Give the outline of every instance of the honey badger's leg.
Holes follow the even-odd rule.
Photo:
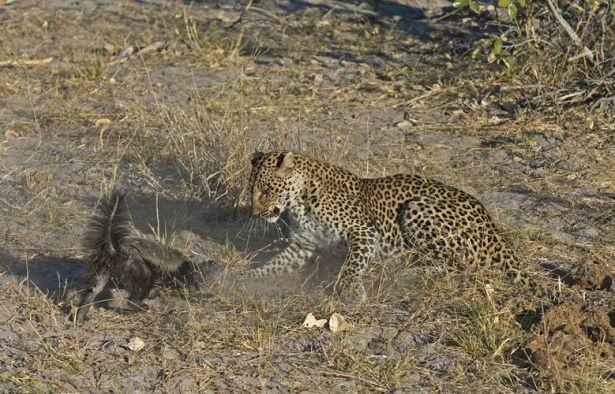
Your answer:
[[[187,259],[178,269],[175,275],[176,283],[179,282],[178,284],[186,286],[189,292],[195,292],[199,291],[203,287],[202,278],[200,270],[197,267],[195,263]]]
[[[75,317],[76,323],[81,324],[84,320],[86,315],[90,308],[92,303],[98,294],[103,290],[110,278],[109,273],[105,270],[100,270],[100,271],[89,275],[84,282],[88,283],[78,294],[77,311]]]
[[[149,308],[143,301],[149,294],[154,284],[155,276],[154,271],[150,266],[146,260],[138,256],[131,255],[126,257],[121,267],[121,273],[120,284],[129,294],[129,305],[124,306],[122,310],[148,310]]]

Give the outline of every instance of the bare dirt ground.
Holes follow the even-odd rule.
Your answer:
[[[506,70],[470,55],[483,27],[476,18],[453,17],[437,20],[440,10],[425,10],[394,2],[381,2],[379,7],[330,8],[300,1],[260,1],[238,21],[245,2],[103,1],[23,1],[0,1],[0,59],[14,64],[0,68],[0,390],[5,391],[158,391],[187,392],[212,390],[279,391],[525,392],[532,391],[614,392],[615,388],[615,284],[615,137],[612,111],[589,113],[587,108],[537,108],[520,104],[516,89],[496,89],[518,83]],[[123,316],[100,302],[82,327],[75,327],[58,308],[58,301],[84,270],[80,237],[101,193],[117,185],[130,192],[130,208],[136,229],[191,253],[208,255],[229,266],[261,261],[282,245],[284,231],[249,219],[245,189],[250,153],[255,149],[290,148],[345,167],[365,177],[412,171],[452,184],[477,196],[495,217],[528,269],[547,290],[544,295],[508,284],[493,273],[471,275],[411,259],[379,262],[368,274],[370,296],[367,305],[342,305],[326,299],[344,250],[326,251],[298,277],[244,285],[217,278],[208,278],[207,296],[188,301],[181,291],[161,289],[146,312]],[[308,312],[324,319],[337,310],[353,325],[342,333],[300,326]],[[137,336],[145,346],[134,352],[128,344]]]

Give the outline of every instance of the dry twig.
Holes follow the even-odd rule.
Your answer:
[[[26,66],[44,65],[53,62],[53,57],[49,57],[44,59],[35,59],[13,60],[9,60],[0,62],[0,67],[17,67],[21,65]]]
[[[366,16],[375,17],[379,14],[373,11],[360,8],[354,5],[339,1],[333,0],[304,0],[304,2],[314,6],[324,6],[329,8],[333,10],[338,9],[346,11],[352,12]]]
[[[233,28],[237,25],[242,22],[244,15],[248,12],[252,5],[253,1],[254,0],[249,0],[248,2],[242,11],[237,20],[236,20],[228,26],[225,28],[229,29]]]
[[[615,103],[615,96],[612,96],[608,97],[604,97],[597,100],[591,105],[590,109],[590,113],[593,113],[597,107],[602,106],[602,104]]]
[[[595,65],[594,56],[592,51],[587,47],[583,43],[577,34],[563,17],[557,5],[554,0],[547,0],[547,3],[553,15],[559,23],[564,29],[568,35],[577,46],[583,50],[581,57],[586,57],[592,65]]]

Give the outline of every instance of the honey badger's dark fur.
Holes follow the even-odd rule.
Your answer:
[[[77,289],[69,298],[72,306],[78,308],[75,317],[78,324],[83,321],[93,301],[109,281],[128,291],[130,303],[142,309],[148,309],[143,302],[156,282],[172,280],[187,285],[190,290],[196,290],[200,285],[198,272],[192,261],[174,248],[132,235],[128,218],[124,194],[114,191],[111,195],[104,198],[101,202],[98,213],[91,221],[85,240],[85,246],[90,253],[88,270]]]

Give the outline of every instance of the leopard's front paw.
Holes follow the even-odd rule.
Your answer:
[[[336,295],[344,302],[357,302],[362,303],[367,300],[367,294],[365,290],[364,286],[361,280],[354,280],[349,282],[343,282],[337,285],[335,291]]]

